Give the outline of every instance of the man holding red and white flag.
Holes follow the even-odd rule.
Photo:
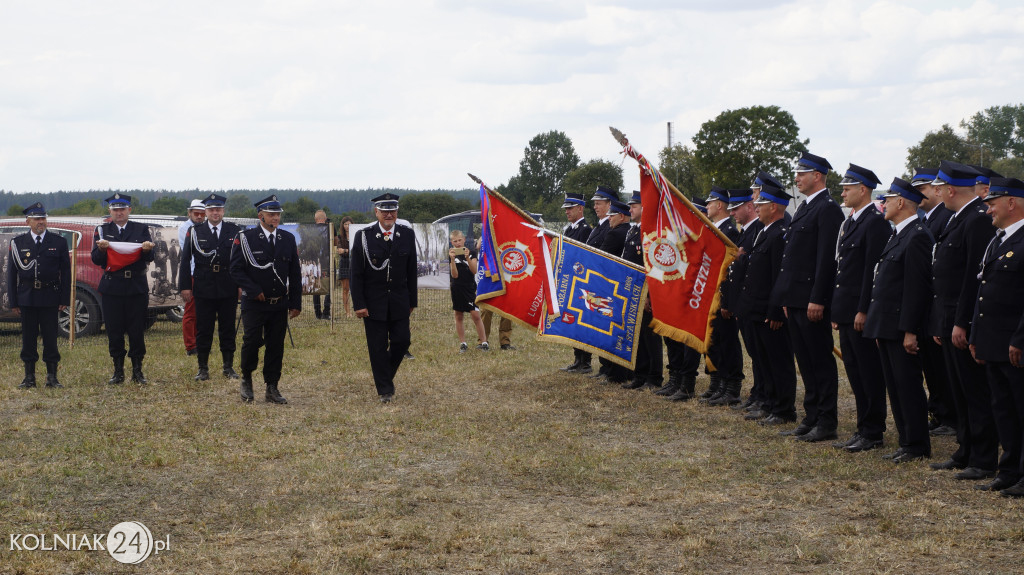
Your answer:
[[[129,347],[127,355],[132,360],[132,381],[141,384],[148,383],[141,369],[146,351],[144,336],[149,290],[146,271],[148,265],[154,258],[152,242],[148,226],[129,221],[131,197],[119,192],[105,200],[108,204],[111,221],[96,228],[91,258],[93,263],[104,269],[98,288],[100,292],[105,325],[108,337],[108,349],[114,365],[114,372],[107,384],[120,384],[124,382],[125,333],[128,337]]]

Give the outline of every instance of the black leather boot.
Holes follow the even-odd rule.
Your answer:
[[[45,386],[49,388],[61,388],[63,387],[58,380],[57,375],[58,366],[57,362],[46,362],[47,374]]]
[[[254,396],[252,384],[251,374],[243,374],[240,383],[240,392],[242,401],[246,403],[252,403],[254,399]]]
[[[229,379],[239,379],[239,375],[233,368],[233,354],[229,352],[222,353],[223,363],[223,367],[222,371],[223,375]]]
[[[715,406],[728,406],[739,404],[740,400],[739,396],[742,380],[731,380],[725,382],[723,386],[723,392],[708,402],[708,405]]]
[[[658,390],[654,391],[654,394],[660,396],[671,396],[677,392],[682,385],[683,377],[682,372],[675,370],[670,370],[668,382]]]
[[[25,375],[23,380],[18,387],[22,389],[26,389],[36,387],[35,368],[35,364],[26,362],[25,361],[24,366]]]
[[[281,396],[277,388],[277,384],[268,384],[266,390],[265,398],[266,402],[270,403],[281,404],[287,404],[287,400]]]
[[[687,401],[694,396],[695,383],[696,379],[694,376],[685,376],[678,390],[672,395],[667,398],[673,401]]]
[[[124,357],[113,359],[113,363],[114,371],[107,383],[111,385],[123,384],[125,380],[124,365]]]
[[[723,390],[722,380],[718,375],[714,373],[710,375],[710,383],[708,389],[699,397],[700,403],[706,403],[720,394]]]
[[[142,359],[138,359],[132,358],[132,381],[141,385],[144,385],[148,383],[142,371]]]
[[[577,356],[572,363],[564,367],[560,368],[561,371],[572,372],[580,366],[580,360]]]
[[[205,381],[210,379],[208,365],[209,354],[201,352],[197,354],[198,366],[198,371],[194,378],[195,381]]]

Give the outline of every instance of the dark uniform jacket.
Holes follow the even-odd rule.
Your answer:
[[[626,236],[630,228],[629,223],[623,223],[613,228],[609,227],[608,231],[599,247],[602,251],[612,254],[619,258],[625,245]]]
[[[744,320],[758,322],[768,319],[774,321],[781,321],[785,319],[781,305],[770,301],[773,286],[778,280],[786,243],[785,235],[788,231],[782,219],[761,230],[747,258],[746,269],[736,301],[732,303],[731,311]]]
[[[630,225],[626,235],[624,246],[620,257],[641,267],[644,267],[643,245],[642,244],[643,236],[639,225]]]
[[[959,215],[952,216],[946,228],[936,240],[933,263],[933,284],[934,296],[929,327],[929,335],[950,338],[954,325],[968,330],[972,321],[979,284],[977,275],[986,247],[995,233],[990,217],[985,214],[987,209],[983,201],[979,198],[972,201],[962,209]]]
[[[606,220],[593,229],[585,241],[586,244],[600,250],[604,242],[604,239],[610,228],[609,219]]]
[[[920,335],[925,333],[929,314],[931,263],[930,253],[934,242],[931,235],[919,220],[911,221],[896,237],[891,237],[882,251],[875,275],[864,333],[864,337],[875,339],[902,340],[906,331]]]
[[[882,215],[874,206],[869,204],[858,216],[856,220],[849,218],[842,224],[836,252],[837,268],[832,299],[831,321],[843,324],[853,324],[858,313],[867,313],[871,297],[875,266],[892,233],[892,228]]]
[[[196,297],[218,299],[237,296],[237,285],[230,273],[230,259],[235,237],[241,230],[240,226],[230,222],[221,221],[218,227],[218,240],[214,241],[214,235],[208,223],[193,226],[187,231],[178,270],[178,289],[183,290],[193,290]],[[194,258],[195,264],[194,273],[190,264]]]
[[[828,307],[831,301],[836,267],[835,248],[840,226],[844,219],[843,212],[833,200],[826,189],[800,207],[793,217],[786,239],[787,243],[778,281],[773,288],[772,301],[776,305],[801,309],[807,308],[810,302]]]
[[[1024,349],[1024,233],[1019,228],[986,258],[980,272],[981,280],[973,318],[973,329],[970,336],[970,343],[976,346],[975,355],[978,360],[1001,362],[1009,362],[1008,349],[1011,345],[1019,349]]]
[[[749,222],[738,234],[737,239],[733,240],[737,247],[743,250],[733,262],[729,268],[726,280],[723,284],[720,304],[722,308],[733,311],[733,302],[738,302],[743,285],[743,279],[746,273],[747,261],[757,235],[765,226],[756,218]]]
[[[939,238],[953,212],[945,207],[944,204],[939,204],[926,219],[926,226],[933,238]]]
[[[563,235],[579,242],[586,243],[593,229],[587,224],[585,220],[581,219],[578,223],[569,223],[564,230]]]
[[[6,281],[10,307],[53,307],[70,304],[70,259],[67,241],[58,234],[48,231],[42,237],[42,249],[38,251],[31,232],[18,236],[11,241]],[[23,266],[32,268],[23,271],[15,262],[15,250]]]
[[[295,239],[291,233],[277,228],[274,233],[276,245],[272,247],[260,224],[252,228],[242,231],[235,236],[230,254],[229,267],[231,279],[242,289],[242,310],[260,310],[271,311],[283,309],[301,309],[301,271]],[[259,293],[264,293],[265,301],[256,300]],[[200,266],[197,260],[195,271],[198,275]],[[269,265],[265,270],[256,267]]]
[[[98,286],[100,294],[121,296],[147,294],[149,290],[147,275],[148,264],[154,261],[154,249],[147,252],[143,251],[139,260],[128,266],[116,271],[103,273]],[[108,262],[108,252],[100,249],[95,245],[101,238],[111,242],[117,242],[142,243],[152,241],[149,226],[128,220],[124,228],[123,236],[118,240],[118,229],[116,224],[112,222],[102,224],[94,234],[94,242],[91,254],[91,259],[94,264],[105,269]]]
[[[350,286],[354,310],[368,309],[370,319],[384,321],[409,317],[411,309],[418,307],[417,278],[417,255],[414,231],[410,228],[396,223],[392,229],[392,240],[387,242],[383,238],[382,229],[379,223],[361,229],[353,239],[351,251],[351,277]]]

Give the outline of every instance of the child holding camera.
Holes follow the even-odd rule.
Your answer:
[[[450,290],[455,318],[456,331],[460,342],[459,352],[464,353],[469,349],[465,340],[464,313],[469,313],[476,327],[479,339],[482,343],[475,347],[482,351],[490,351],[479,310],[475,305],[476,293],[476,285],[477,259],[474,253],[465,246],[465,237],[462,231],[455,230],[450,233],[451,248],[449,249],[450,269]]]

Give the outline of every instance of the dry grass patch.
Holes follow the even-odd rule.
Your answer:
[[[17,390],[20,374],[11,368],[0,378],[0,516],[9,533],[104,533],[121,520],[141,520],[159,537],[171,535],[172,549],[131,569],[115,563],[105,553],[12,551],[0,546],[0,573],[93,573],[120,572],[200,573],[503,573],[970,572],[1019,573],[1023,504],[975,490],[922,464],[894,467],[874,452],[849,456],[827,446],[788,441],[728,410],[676,403],[559,372],[572,355],[567,349],[533,341],[518,327],[512,336],[518,351],[458,354],[449,312],[439,305],[418,311],[413,323],[415,359],[402,365],[396,403],[381,407],[373,391],[361,323],[342,321],[332,336],[324,322],[295,322],[295,349],[287,347],[281,389],[290,405],[241,404],[234,384],[215,375],[209,383],[193,383],[194,360],[183,355],[176,325],[159,322],[148,335],[150,386],[109,387],[105,341],[94,339],[64,353],[63,390]],[[852,432],[852,402],[845,382],[841,384],[841,433]],[[17,366],[17,344],[6,338],[0,354],[6,365]],[[953,443],[944,437],[935,442],[936,458],[949,454]]]

